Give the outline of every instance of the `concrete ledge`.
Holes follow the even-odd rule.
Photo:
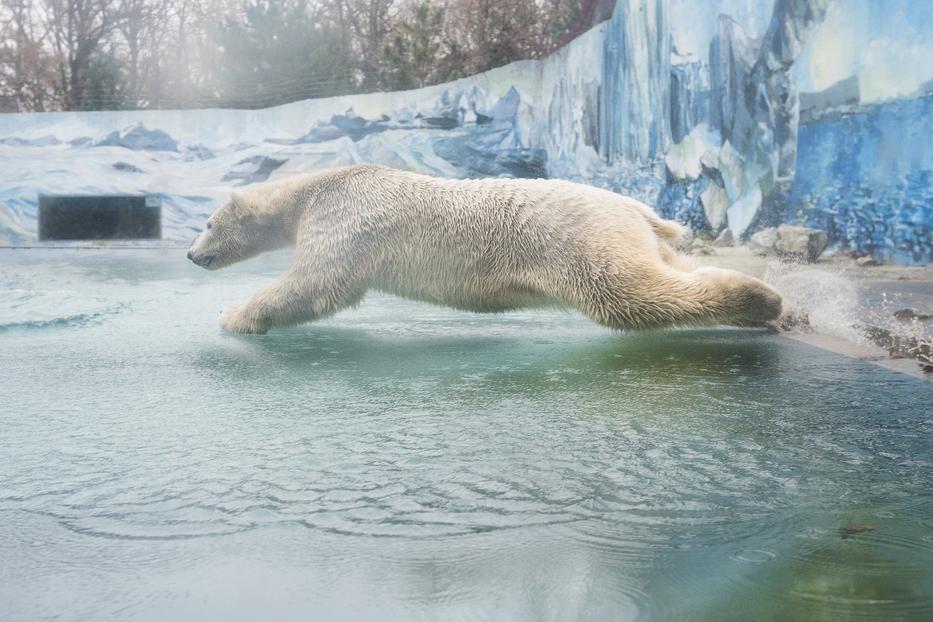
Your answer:
[[[890,370],[910,375],[928,382],[933,381],[933,374],[924,373],[921,369],[918,361],[914,359],[893,359],[880,347],[860,345],[838,337],[815,333],[778,333],[783,337],[839,354],[881,366]]]

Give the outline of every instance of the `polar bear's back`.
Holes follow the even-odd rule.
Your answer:
[[[606,227],[629,225],[640,228],[644,219],[662,239],[676,239],[682,236],[686,230],[680,224],[660,218],[651,208],[637,200],[603,189],[564,180],[534,179],[481,179],[477,180],[438,180],[460,188],[482,192],[487,189],[498,196],[517,194],[527,197],[531,209],[541,211],[543,216],[553,218],[559,226],[581,224],[585,223],[600,226],[604,231]]]
[[[355,216],[375,227],[390,227],[397,230],[412,228],[429,237],[438,237],[449,243],[459,239],[482,245],[487,248],[498,240],[507,243],[541,237],[551,241],[588,239],[596,232],[610,237],[642,232],[646,224],[662,239],[672,239],[680,236],[684,228],[676,223],[662,219],[640,201],[608,191],[564,180],[495,178],[459,180],[439,178],[375,166],[359,166],[335,170],[328,182],[330,198],[316,209],[337,208],[341,220],[347,217],[345,206],[358,212]]]
[[[373,287],[405,296],[472,310],[498,310],[547,303],[561,296],[560,285],[596,278],[608,269],[621,272],[659,261],[659,239],[677,236],[680,226],[661,219],[640,202],[614,193],[567,181],[510,179],[449,180],[378,167],[355,167],[338,171],[327,182],[327,196],[315,202],[317,244],[326,245],[331,238],[357,240],[350,245],[356,250],[365,247],[367,252],[353,259],[374,278]]]

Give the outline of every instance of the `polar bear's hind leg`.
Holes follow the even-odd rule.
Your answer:
[[[591,280],[583,293],[573,301],[574,305],[596,322],[616,329],[627,330],[640,330],[682,326],[712,325],[763,326],[779,318],[782,307],[782,298],[774,289],[759,280],[734,271],[711,268],[699,268],[691,272],[684,272],[671,267],[656,271],[650,270],[624,277],[607,275]]]

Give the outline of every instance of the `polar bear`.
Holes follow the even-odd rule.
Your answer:
[[[272,249],[295,245],[294,262],[286,273],[256,293],[246,304],[225,306],[220,317],[221,328],[236,333],[257,333],[327,317],[359,302],[371,288],[408,298],[476,312],[500,312],[524,307],[559,306],[576,308],[600,324],[617,329],[651,329],[676,325],[763,325],[779,317],[783,303],[780,294],[763,282],[735,271],[705,267],[696,269],[670,245],[685,232],[680,224],[661,219],[645,204],[611,192],[567,181],[516,179],[449,180],[377,166],[361,165],[300,175],[239,192],[211,215],[186,256],[196,264],[212,271]]]

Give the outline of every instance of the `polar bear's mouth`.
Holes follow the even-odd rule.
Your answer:
[[[187,256],[192,262],[201,267],[205,268],[209,268],[217,256],[213,255],[198,255],[193,253],[189,251]]]

